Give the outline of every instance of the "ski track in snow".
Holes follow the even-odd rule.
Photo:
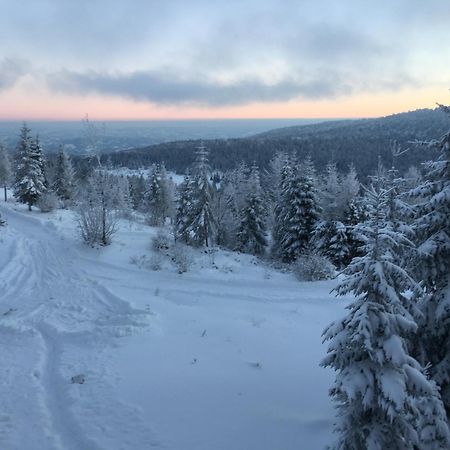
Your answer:
[[[8,395],[0,414],[0,436],[1,448],[7,450],[97,450],[118,448],[114,438],[121,426],[120,419],[121,414],[135,415],[135,430],[123,430],[125,448],[136,448],[146,442],[153,448],[158,444],[151,431],[139,419],[139,411],[114,400],[113,385],[107,381],[108,373],[102,369],[101,355],[105,348],[111,347],[111,338],[127,335],[148,324],[146,312],[134,309],[125,301],[112,293],[104,286],[88,277],[76,268],[77,252],[55,233],[56,229],[52,224],[43,225],[38,219],[8,209],[2,212],[15,236],[8,250],[8,262],[0,271],[0,335],[3,342],[3,356],[6,368],[0,376],[0,389],[7,390]],[[91,381],[96,383],[102,396],[97,406],[101,414],[110,414],[110,427],[92,422],[83,421],[83,408],[76,405],[95,406],[95,389],[88,386]],[[80,345],[84,345],[79,360],[65,361],[65,348]],[[89,374],[85,385],[71,384],[70,379],[80,368]],[[101,427],[102,445],[110,441],[107,447],[101,447],[93,436]],[[79,394],[84,387],[94,398]]]
[[[317,366],[323,353],[320,335],[324,327],[341,313],[344,306],[327,295],[335,282],[300,283],[291,276],[265,268],[247,256],[219,251],[214,269],[205,255],[199,255],[192,270],[180,276],[171,268],[155,272],[131,265],[130,258],[145,251],[154,230],[150,228],[129,232],[125,225],[118,233],[113,245],[99,251],[79,246],[70,212],[43,215],[0,205],[2,215],[8,222],[0,237],[0,340],[2,344],[0,380],[0,450],[146,450],[157,448],[180,450],[281,450],[322,448],[329,440],[332,412],[327,393],[332,375]],[[85,376],[85,384],[71,384],[71,377],[80,374]]]

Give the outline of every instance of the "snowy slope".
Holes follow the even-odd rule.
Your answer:
[[[112,246],[100,250],[87,248],[77,238],[74,221],[70,212],[60,211],[47,215],[36,212],[29,213],[21,206],[1,204],[0,212],[8,220],[8,227],[0,229],[0,338],[2,343],[0,381],[0,448],[10,450],[94,449],[253,450],[321,449],[331,440],[330,431],[334,413],[327,395],[334,374],[317,366],[325,351],[320,336],[323,328],[332,320],[342,315],[346,300],[337,300],[329,293],[335,282],[299,283],[290,275],[263,268],[253,257],[223,252],[216,255],[215,269],[204,254],[191,272],[180,275],[171,267],[155,272],[131,264],[129,258],[149,253],[148,244],[155,229],[124,221]],[[71,377],[81,374],[86,378],[83,384],[71,383]]]

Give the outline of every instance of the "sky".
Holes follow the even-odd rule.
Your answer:
[[[450,94],[450,0],[444,0],[207,0],[0,0],[0,120],[78,120],[87,114],[95,120],[256,118],[307,118],[372,117],[432,106],[437,102],[449,104]]]

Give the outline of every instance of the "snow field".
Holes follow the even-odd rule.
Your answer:
[[[157,229],[123,220],[112,245],[101,249],[91,249],[82,244],[77,234],[73,214],[68,211],[57,211],[45,215],[35,211],[28,213],[25,207],[1,203],[0,210],[9,226],[0,229],[0,335],[3,343],[1,355],[0,390],[3,406],[0,412],[0,448],[15,450],[93,449],[258,450],[322,449],[331,439],[331,429],[334,413],[328,394],[334,374],[317,366],[326,352],[321,340],[322,329],[331,321],[343,315],[347,299],[336,299],[329,293],[336,281],[300,283],[291,275],[272,270],[248,255],[220,251],[215,255],[213,267],[208,255],[193,250],[195,262],[190,271],[180,275],[167,260],[157,272],[130,262],[143,254],[151,258],[150,241]],[[84,384],[71,384],[70,379],[79,374],[85,375]]]

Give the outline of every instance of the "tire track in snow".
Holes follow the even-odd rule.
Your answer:
[[[7,219],[16,227],[16,235],[21,228],[26,231],[26,239],[19,235],[12,247],[10,260],[1,271],[0,298],[0,307],[14,309],[13,313],[0,317],[0,335],[2,326],[17,334],[19,341],[25,333],[35,335],[32,339],[38,357],[32,381],[36,386],[28,395],[33,396],[32,404],[41,406],[39,417],[31,418],[33,427],[39,421],[42,432],[51,437],[45,444],[45,449],[72,450],[96,450],[101,448],[92,437],[88,437],[72,407],[75,399],[70,396],[71,385],[67,376],[61,373],[65,348],[82,334],[84,338],[84,344],[88,346],[83,352],[98,354],[98,349],[112,345],[111,338],[130,334],[137,328],[148,325],[148,321],[142,319],[147,312],[134,309],[131,305],[94,280],[86,278],[81,272],[74,270],[72,261],[78,257],[76,252],[59,242],[57,236],[50,234],[52,227],[44,226],[34,218],[15,212]],[[140,436],[142,442],[148,442],[150,447],[159,446],[150,430],[137,429],[135,425],[134,433]],[[130,415],[137,414],[127,405],[122,405],[113,399],[108,399],[111,409],[117,408],[119,416],[115,421],[121,425],[121,409]],[[23,381],[23,388],[29,391],[30,387]],[[140,423],[137,415],[135,423]],[[39,447],[40,443],[32,442]]]
[[[68,390],[69,385],[67,380],[63,378],[59,370],[61,363],[61,358],[62,350],[59,337],[58,332],[46,323],[42,322],[35,327],[42,340],[44,351],[42,362],[42,372],[41,377],[44,388],[45,400],[46,405],[51,414],[53,426],[57,431],[58,440],[61,450],[75,450],[82,449],[97,450],[100,448],[96,442],[84,436],[83,431],[66,405],[70,398]]]

